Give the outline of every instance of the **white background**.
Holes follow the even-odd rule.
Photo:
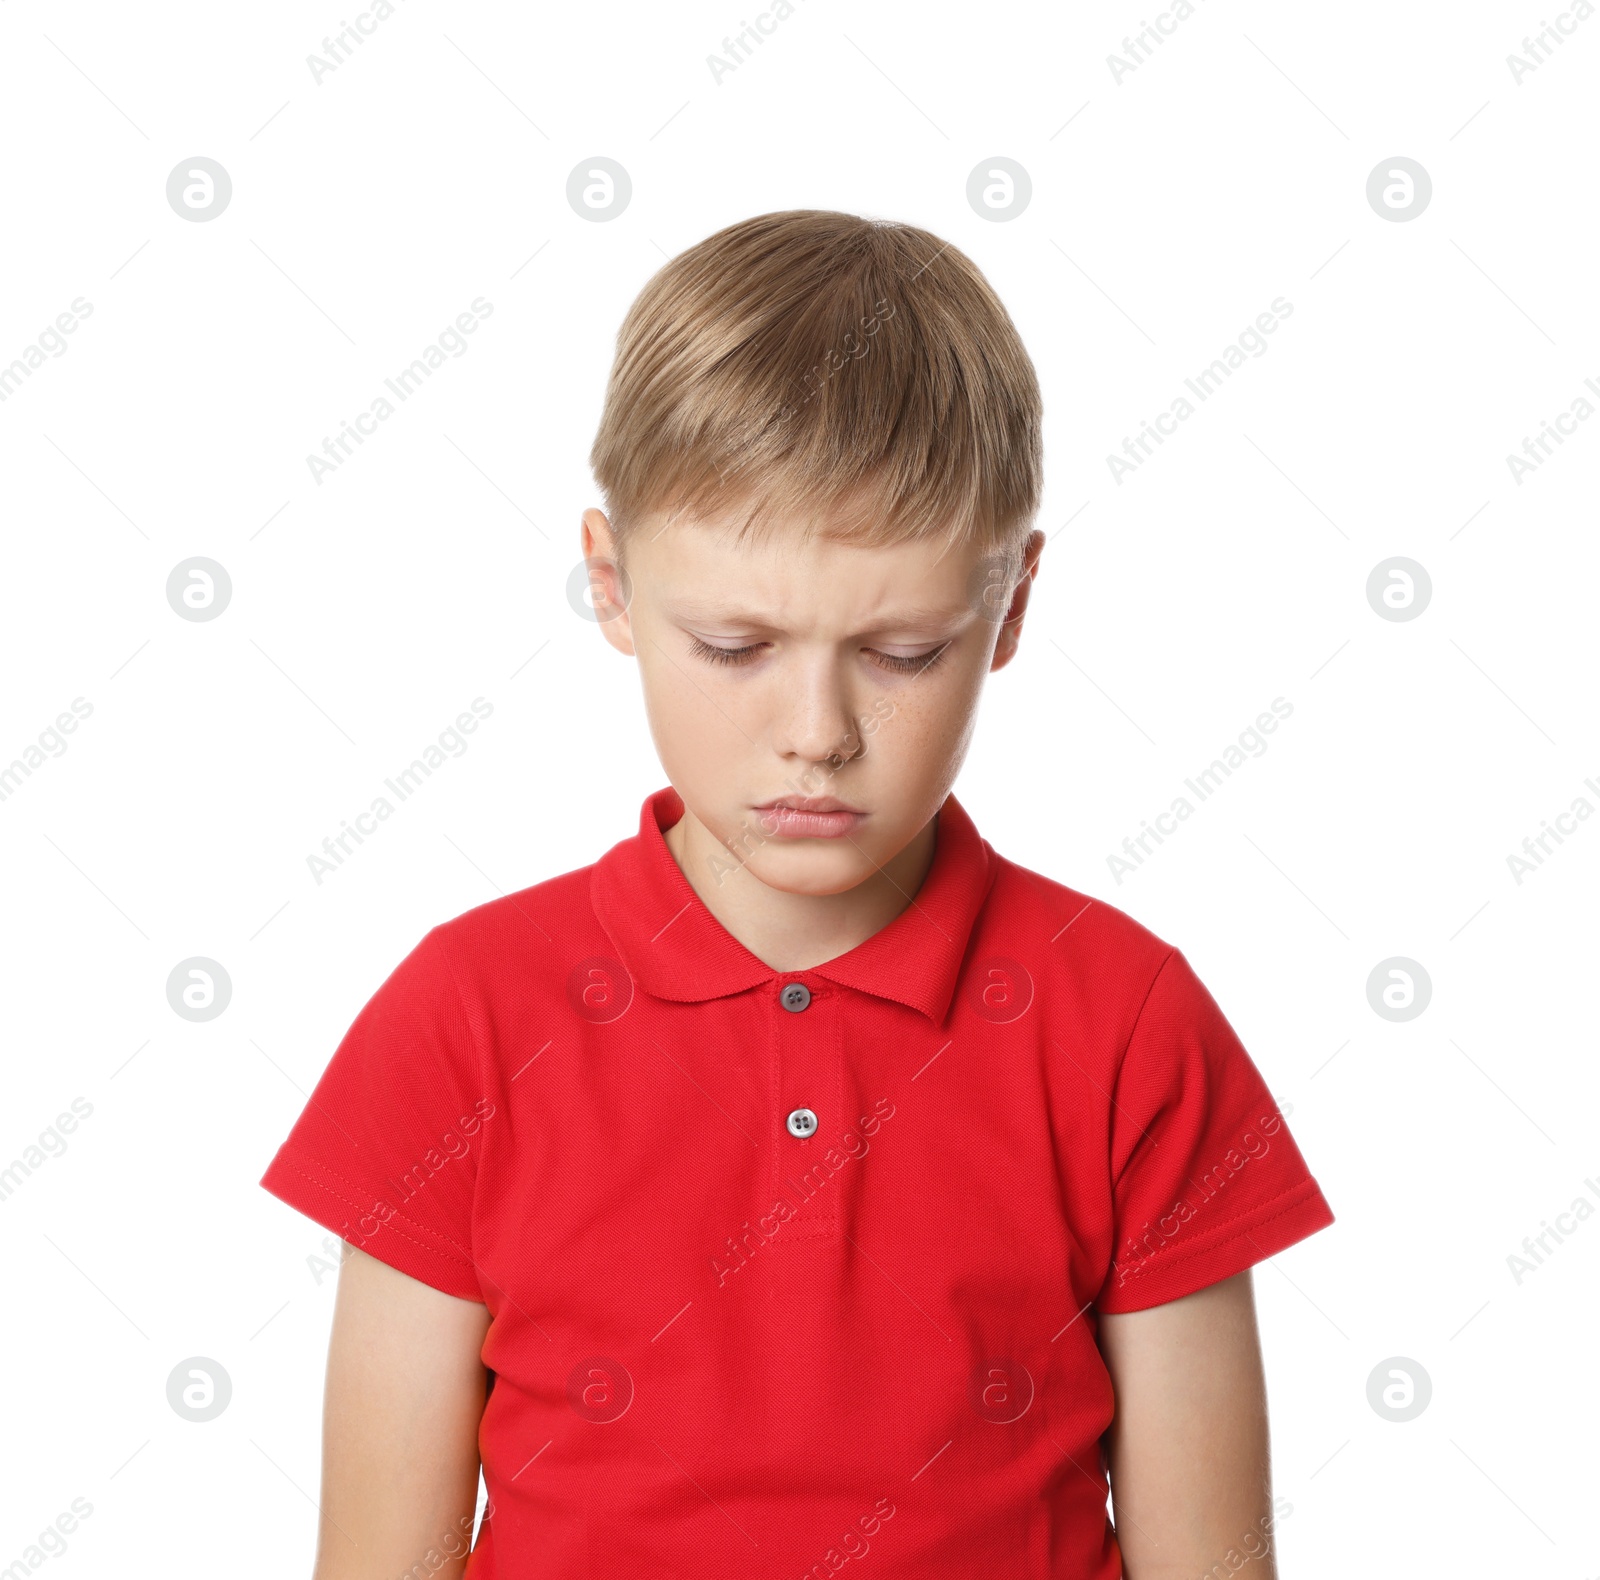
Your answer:
[[[49,1573],[309,1573],[331,1278],[310,1270],[324,1236],[255,1183],[356,1010],[428,927],[485,900],[590,862],[636,828],[641,799],[660,783],[632,669],[566,601],[612,338],[629,301],[664,259],[735,219],[783,207],[829,207],[922,224],[969,252],[1007,303],[1040,370],[1047,420],[1046,551],[1018,662],[993,679],[958,795],[999,852],[1127,910],[1188,953],[1268,1077],[1339,1221],[1258,1270],[1286,1574],[1600,1572],[1593,1436],[1600,1221],[1587,1220],[1518,1284],[1506,1258],[1580,1195],[1600,1200],[1592,998],[1600,821],[1584,822],[1519,885],[1505,858],[1597,781],[1594,421],[1519,484],[1505,458],[1598,380],[1593,149],[1600,18],[1517,83],[1506,59],[1551,11],[1479,4],[1299,8],[1207,0],[1119,84],[1106,59],[1151,12],[1118,5],[951,8],[807,0],[720,83],[706,61],[760,2],[570,9],[408,0],[320,84],[306,60],[351,12],[320,5],[75,7],[11,0],[2,8],[0,366],[83,296],[93,312],[0,406],[0,764],[13,760],[80,696],[91,716],[0,804],[6,982],[0,1166],[20,1156],[76,1097],[94,1112],[0,1204],[7,1373],[0,1452],[0,1567],[80,1496],[94,1506]],[[305,859],[479,695],[494,713],[456,758],[320,886]],[[480,295],[493,316],[336,474],[316,483],[305,460]],[[1195,816],[1120,883],[1106,860],[1279,695],[1293,716]],[[1294,313],[1139,471],[1116,482],[1105,460],[1280,295]],[[192,1024],[167,1007],[167,975],[191,955],[221,961],[234,991],[224,1015]],[[228,569],[233,600],[214,622],[180,620],[164,593],[171,569],[197,555]],[[168,172],[196,155],[219,161],[234,184],[225,213],[191,224],[167,205]],[[618,160],[634,183],[625,213],[589,223],[566,202],[568,172],[596,155]],[[1380,619],[1364,592],[1372,568],[1397,555],[1427,568],[1433,600],[1414,621]],[[1427,1011],[1395,1024],[1368,1007],[1368,973],[1394,955],[1420,962],[1433,983]],[[227,1369],[233,1402],[203,1426],[167,1407],[167,1374],[191,1355]],[[1429,171],[1428,209],[1393,223],[1367,203],[1368,172],[1399,155]],[[998,155],[1028,170],[1032,202],[1006,223],[968,206],[968,173]],[[1368,1405],[1368,1375],[1395,1356],[1432,1378],[1429,1408],[1397,1424]]]

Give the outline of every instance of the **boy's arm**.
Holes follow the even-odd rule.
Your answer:
[[[321,1514],[314,1580],[390,1580],[417,1567],[441,1580],[460,1576],[471,1541],[479,1471],[478,1430],[486,1398],[486,1372],[480,1357],[489,1318],[485,1305],[448,1295],[352,1247],[339,1275],[325,1390]]]
[[[1275,1580],[1266,1396],[1249,1269],[1191,1294],[1144,1310],[1101,1316],[1099,1342],[1115,1391],[1115,1416],[1106,1436],[1116,1535],[1123,1555],[1125,1580],[1191,1580],[1214,1569],[1230,1574],[1245,1555],[1254,1560],[1253,1580]]]

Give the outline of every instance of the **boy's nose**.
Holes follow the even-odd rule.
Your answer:
[[[866,744],[856,725],[850,699],[844,689],[831,680],[813,677],[803,682],[784,683],[773,722],[774,746],[783,755],[794,755],[815,763],[831,759],[847,760],[863,753]]]

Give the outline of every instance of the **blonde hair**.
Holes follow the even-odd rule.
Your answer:
[[[1017,574],[1023,538],[1038,509],[1042,467],[1041,402],[1035,369],[1006,310],[977,267],[958,249],[921,228],[822,209],[763,214],[726,227],[671,259],[646,283],[621,325],[591,465],[604,496],[620,560],[628,533],[655,515],[721,522],[742,537],[780,522],[803,533],[822,529],[872,547],[919,539],[983,545]]]

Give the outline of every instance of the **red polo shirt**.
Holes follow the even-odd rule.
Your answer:
[[[1112,1418],[1113,1391],[1096,1344],[1098,1313],[1143,1309],[1209,1285],[1285,1248],[1333,1219],[1261,1076],[1184,956],[1120,911],[996,855],[953,794],[942,804],[933,864],[909,907],[878,934],[823,966],[775,972],[733,938],[696,897],[662,838],[683,804],[669,786],[645,799],[639,829],[596,862],[472,910],[430,931],[361,1010],[261,1183],[351,1243],[431,1286],[489,1308],[484,1360],[493,1377],[479,1438],[490,1505],[468,1570],[473,1580],[827,1576],[871,1554],[870,1580],[970,1580],[973,1575],[1111,1580],[1121,1573],[1098,1440]]]

